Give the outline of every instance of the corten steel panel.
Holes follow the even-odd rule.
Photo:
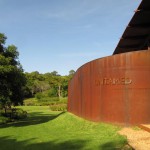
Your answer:
[[[95,79],[97,79],[100,74],[101,76],[101,71],[99,67],[97,66],[100,66],[100,61],[98,60],[99,61],[92,62],[90,63],[91,73],[91,81],[90,79],[91,85],[91,92],[89,94],[91,98],[91,118],[89,119],[93,120],[94,117],[94,121],[99,121],[101,117],[101,113],[102,107],[101,109],[102,104],[101,106],[102,101],[100,101],[101,97],[101,87],[97,88],[98,87],[94,85],[96,84],[95,81],[96,83]],[[94,72],[96,73],[93,73]]]
[[[111,56],[94,60],[80,67],[75,74],[73,78],[69,83],[68,96],[68,111],[69,111],[79,116],[89,120],[125,124],[131,124],[150,123],[150,50],[141,51],[125,53]]]
[[[102,99],[103,103],[103,108],[102,110],[103,120],[101,121],[110,122],[108,121],[113,122],[121,121],[124,117],[124,110],[122,105],[121,104],[119,108],[118,106],[119,104],[124,102],[123,101],[122,97],[123,95],[123,91],[117,91],[119,90],[123,87],[122,86],[121,84],[116,86],[115,84],[110,84],[108,80],[107,83],[102,86],[104,94],[103,95]],[[103,78],[115,78],[117,79],[121,77],[121,78],[125,76],[124,74],[124,70],[123,72],[121,71],[118,72],[113,64],[114,64],[110,58],[111,57],[108,57],[104,58],[104,66],[103,71],[104,75]],[[122,63],[124,59],[121,55],[118,55],[118,60],[119,58],[118,64],[117,62],[118,68],[121,67],[122,67],[123,63]],[[112,101],[111,95],[114,96],[114,90],[118,92],[116,93],[119,93],[117,101],[116,101],[115,97],[113,101]],[[116,115],[119,113],[121,115]],[[117,109],[114,108],[118,107],[117,108]],[[116,60],[115,61],[116,63]]]
[[[90,93],[90,85],[89,87],[90,81],[90,68],[87,64],[83,69],[82,67],[82,108],[84,108],[82,114],[83,117],[89,119],[87,118],[91,118],[91,105],[90,96],[86,93]]]

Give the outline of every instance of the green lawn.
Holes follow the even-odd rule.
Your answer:
[[[0,150],[115,150],[119,150],[122,146],[126,144],[126,139],[118,134],[117,135],[118,127],[107,124],[97,123],[90,122],[75,116],[67,112],[51,112],[47,106],[25,106],[20,108],[22,108],[28,112],[28,118],[24,120],[0,126]]]

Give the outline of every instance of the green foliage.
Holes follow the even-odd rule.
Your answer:
[[[10,121],[10,119],[6,117],[0,115],[0,124],[4,124]]]
[[[68,83],[71,78],[72,78],[75,71],[71,70],[69,74],[70,75],[65,76],[61,76],[56,72],[58,71],[54,71],[50,73],[41,74],[38,72],[37,71],[29,73],[25,73],[26,78],[27,82],[24,92],[26,98],[30,98],[35,96],[36,98],[38,97],[39,99],[39,95],[40,94],[36,95],[37,93],[44,93],[44,92],[48,91],[47,96],[44,97],[67,97],[68,95]],[[42,98],[43,96],[43,94],[42,94]]]
[[[27,106],[39,106],[37,105],[41,106],[40,105],[37,99],[35,98],[31,98],[24,100],[24,105]]]
[[[59,103],[62,103],[67,104],[68,100],[68,98],[66,97],[61,98],[59,99]]]
[[[0,124],[2,124],[16,120],[21,119],[23,119],[27,117],[27,112],[23,110],[20,108],[12,108],[8,109],[4,110],[6,109],[0,109]]]
[[[67,98],[60,98],[60,99],[57,97],[44,97],[46,98],[42,98],[39,100],[35,98],[31,98],[24,100],[24,105],[27,106],[50,106],[55,107],[54,105],[56,105],[56,107],[62,107],[60,106],[62,106],[64,110],[64,105],[66,105],[65,108],[67,107]]]
[[[74,70],[70,70],[69,72],[69,76],[73,76],[75,73],[75,71]]]
[[[24,93],[23,88],[26,82],[25,77],[23,73],[22,67],[18,59],[19,53],[17,50],[17,47],[13,45],[7,46],[9,47],[4,47],[6,36],[5,35],[0,33],[0,105],[4,108],[9,107],[13,104],[14,105],[21,104],[23,100]]]
[[[36,93],[35,96],[35,98],[39,100],[43,97],[42,93]]]
[[[55,111],[67,111],[67,98],[61,98],[60,100],[54,103],[51,103],[49,106],[50,110]]]
[[[67,104],[54,104],[49,106],[50,110],[55,111],[67,111]]]
[[[43,101],[56,102],[60,101],[59,100],[59,98],[57,97],[48,97],[41,100]]]
[[[6,44],[5,43],[5,42],[7,38],[3,33],[0,33],[0,45]]]
[[[57,97],[58,96],[57,93],[57,89],[54,87],[50,89],[48,93],[48,96],[51,97]]]
[[[44,97],[46,98],[41,98],[43,99],[38,100],[37,105],[43,106],[47,106],[52,105],[58,103],[59,103],[59,98],[57,97]]]
[[[20,108],[16,108],[18,109],[14,108],[13,110],[12,119],[23,119],[27,117],[27,112]]]
[[[58,98],[55,92],[55,89],[50,89],[52,90],[43,91],[45,92],[40,92],[35,94],[35,98],[39,101],[58,101],[59,100],[59,96]]]
[[[55,76],[59,76],[59,75],[57,71],[54,71],[50,73],[52,74],[50,75]]]

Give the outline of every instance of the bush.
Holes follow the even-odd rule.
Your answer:
[[[24,100],[24,105],[27,106],[38,106],[38,100],[35,99],[35,98],[32,98]]]
[[[35,93],[35,98],[39,100],[43,97],[43,94],[41,93],[37,93],[36,95]]]
[[[39,100],[35,99],[37,98],[32,98],[24,100],[24,105],[27,106],[47,106],[57,104],[67,104],[67,98],[60,98],[60,99],[57,97],[43,97]]]
[[[8,122],[14,121],[14,119],[23,119],[27,117],[27,112],[22,110],[23,109],[13,108],[7,108],[5,111],[2,107],[0,110],[0,124],[4,124]]]
[[[4,124],[10,121],[10,119],[6,117],[2,116],[0,116],[0,124]]]
[[[57,97],[45,97],[43,98],[39,101],[48,102],[55,102],[59,101],[59,98]]]
[[[57,97],[45,97],[43,98],[39,100],[38,100],[37,104],[41,106],[46,106],[57,103],[58,101],[59,103],[59,98]]]
[[[60,99],[60,103],[65,103],[66,105],[68,101],[67,97],[62,98]]]
[[[10,109],[7,108],[6,110],[2,109],[0,109],[0,112],[1,116],[8,118],[11,118],[12,110],[13,109],[8,108]],[[5,113],[5,111],[6,111],[6,112]]]
[[[51,97],[57,97],[58,96],[57,91],[57,89],[55,88],[51,88],[48,93],[48,96]]]
[[[49,108],[53,111],[67,111],[67,104],[53,104],[55,105],[50,105]]]
[[[4,109],[0,111],[0,124],[6,123],[12,121],[14,121],[14,119],[23,119],[27,117],[27,112],[22,110],[23,109],[13,108],[12,109],[8,109],[7,108],[6,113],[5,113]]]
[[[13,111],[12,115],[12,119],[23,119],[27,117],[27,112],[21,109],[17,108],[18,109],[14,108],[11,110]]]

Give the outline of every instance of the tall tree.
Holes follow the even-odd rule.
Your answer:
[[[7,38],[6,37],[4,34],[0,33],[0,103],[4,108],[9,107],[13,104],[14,105],[21,104],[23,101],[23,94],[24,86],[26,82],[22,67],[18,59],[19,53],[17,50],[17,47],[13,45],[6,47],[4,45]]]
[[[69,76],[73,76],[75,73],[75,71],[74,70],[70,70],[69,72]]]

